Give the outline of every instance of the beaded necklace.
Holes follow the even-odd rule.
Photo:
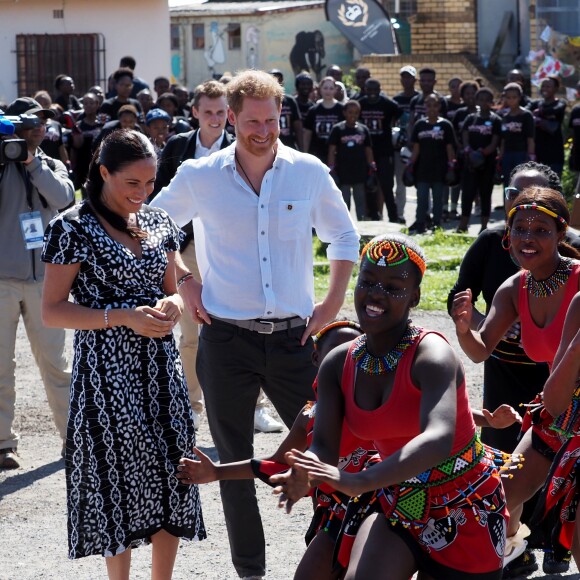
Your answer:
[[[367,351],[367,336],[363,335],[356,339],[351,354],[357,368],[370,375],[380,375],[395,370],[405,351],[414,343],[415,339],[423,330],[409,323],[401,339],[394,348],[385,355],[376,357]]]
[[[525,283],[527,291],[535,297],[539,298],[543,298],[551,296],[557,292],[561,287],[565,285],[571,273],[572,269],[573,260],[569,258],[561,257],[557,268],[546,280],[536,280],[529,271],[526,272]]]

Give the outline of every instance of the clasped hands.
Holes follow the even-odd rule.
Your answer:
[[[352,474],[344,472],[333,466],[320,461],[317,456],[308,451],[304,452],[294,449],[285,454],[286,462],[292,467],[284,473],[275,475],[270,478],[270,482],[275,485],[273,493],[279,495],[278,508],[284,508],[288,514],[296,502],[309,493],[310,488],[319,486],[324,483],[336,490],[351,496],[355,496],[365,491],[360,488],[359,474]]]

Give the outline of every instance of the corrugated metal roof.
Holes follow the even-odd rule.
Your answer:
[[[265,12],[282,11],[289,11],[303,8],[318,7],[324,7],[324,0],[256,0],[252,1],[208,2],[197,4],[175,6],[170,8],[170,16],[203,15],[212,16],[217,16],[227,14],[257,14]]]

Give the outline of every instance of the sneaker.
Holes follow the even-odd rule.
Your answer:
[[[267,408],[262,407],[255,409],[254,420],[254,430],[266,433],[275,432],[279,432],[283,430],[284,425],[277,421],[269,415]]]
[[[6,448],[8,449],[0,449],[0,469],[16,469],[20,467],[20,463],[18,459],[18,455],[16,449]]]
[[[519,578],[517,577],[526,576],[538,570],[538,565],[534,553],[530,550],[526,550],[517,557],[512,560],[508,565],[504,566],[503,571],[502,579]]]
[[[243,576],[241,580],[264,580],[265,578],[265,576],[257,575],[252,575],[250,576],[245,576],[244,578]]]
[[[544,552],[542,568],[543,572],[550,575],[566,573],[570,569],[571,552],[568,552],[564,559],[560,561],[556,559],[552,550],[545,550]]]
[[[194,425],[194,429],[197,431],[199,429],[200,423],[200,414],[193,410],[192,409],[193,421]]]
[[[527,545],[527,541],[520,536],[517,534],[507,538],[506,543],[504,555],[504,559],[503,563],[504,569],[513,561],[522,555],[526,550]]]

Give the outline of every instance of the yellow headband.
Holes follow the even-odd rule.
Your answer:
[[[529,204],[524,204],[518,205],[512,208],[508,214],[508,222],[516,212],[520,210],[525,210],[530,209],[540,211],[553,218],[560,222],[564,227],[564,229],[567,229],[568,225],[565,219],[549,209],[536,203]]]

